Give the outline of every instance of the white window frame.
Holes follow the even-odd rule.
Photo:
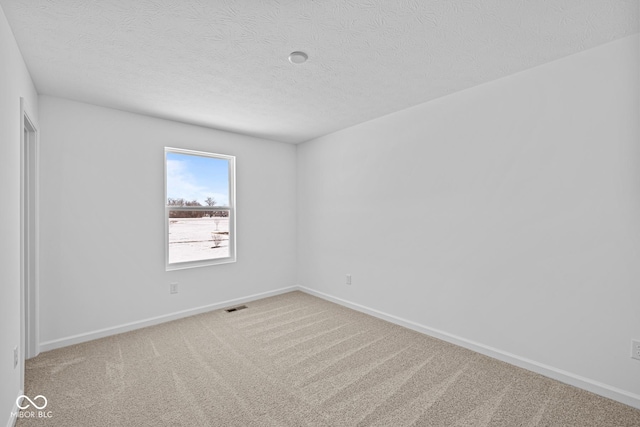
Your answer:
[[[165,263],[167,271],[207,266],[231,263],[236,262],[236,206],[235,199],[236,195],[235,178],[235,156],[170,147],[165,147],[164,152],[164,175],[165,237]],[[229,164],[229,206],[167,206],[168,197],[167,192],[167,153],[175,153],[214,158],[227,160]],[[169,219],[170,211],[228,211],[229,225],[229,257],[175,263],[169,264]]]

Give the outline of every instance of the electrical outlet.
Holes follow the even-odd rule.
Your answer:
[[[170,294],[177,294],[178,292],[178,283],[171,283],[170,286]]]
[[[634,359],[640,360],[640,341],[636,340],[632,340],[632,352],[631,357]]]
[[[347,285],[351,285],[351,276],[352,275],[348,274],[346,276],[346,283]]]
[[[18,364],[19,358],[19,351],[17,345],[13,350],[14,368],[16,368]]]

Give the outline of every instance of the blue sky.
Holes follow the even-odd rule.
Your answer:
[[[214,198],[217,206],[229,206],[229,165],[227,160],[179,153],[166,152],[167,168],[167,198],[182,198],[187,201],[198,200],[202,205],[206,205],[205,200],[208,196]]]

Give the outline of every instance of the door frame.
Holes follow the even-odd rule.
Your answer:
[[[21,343],[20,358],[24,366],[24,360],[37,356],[40,352],[39,345],[39,194],[39,133],[26,107],[24,98],[20,98],[20,157],[21,161],[20,174],[20,222],[21,243],[20,252],[21,276]],[[21,384],[24,390],[24,369],[22,369]]]

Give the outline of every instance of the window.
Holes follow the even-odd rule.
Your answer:
[[[233,262],[236,258],[235,241],[235,157],[224,155],[172,148],[165,148],[165,210],[166,244],[166,269],[170,270]]]

